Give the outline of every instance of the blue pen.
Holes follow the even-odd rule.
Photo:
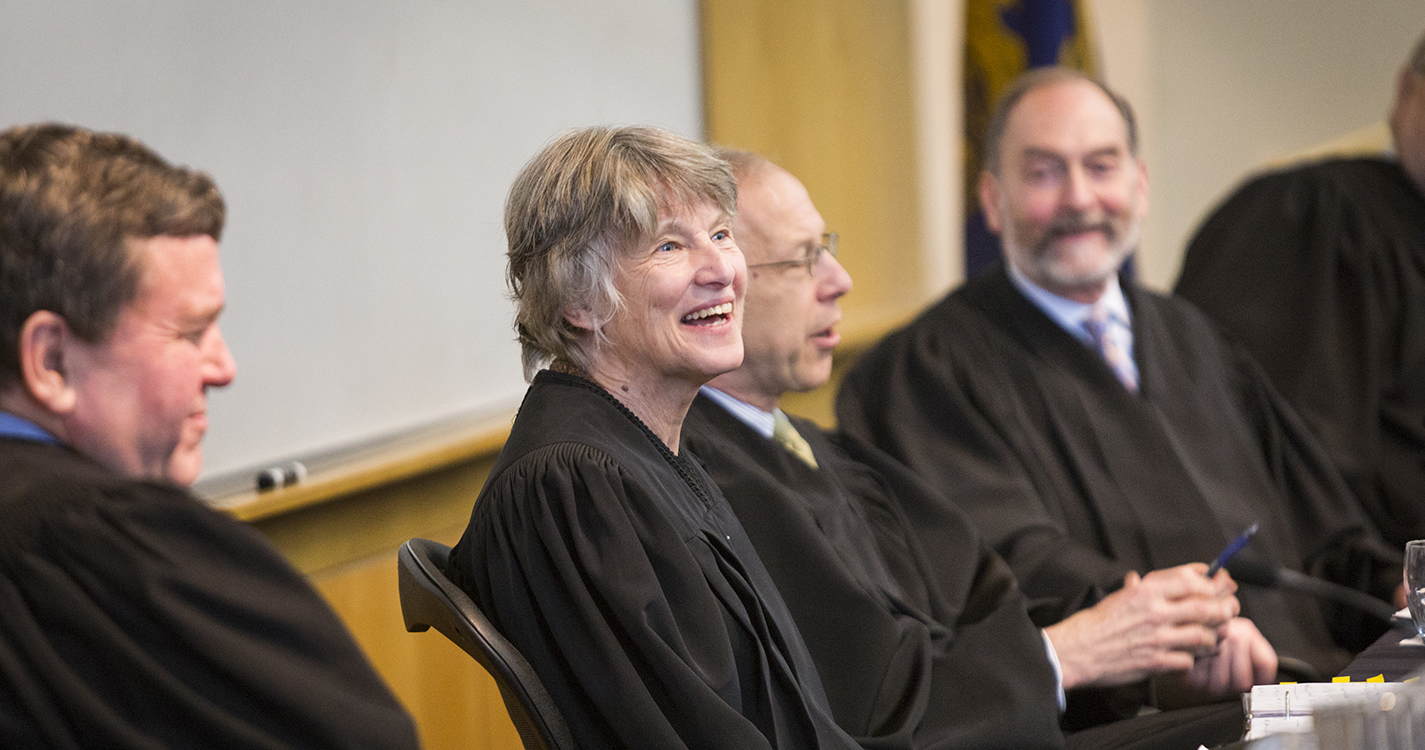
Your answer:
[[[1258,524],[1254,523],[1229,544],[1210,564],[1206,574],[1209,578],[1213,576],[1235,555],[1251,541],[1258,529]]]

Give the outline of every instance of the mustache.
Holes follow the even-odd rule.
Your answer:
[[[1034,245],[1033,250],[1039,253],[1047,252],[1052,244],[1057,240],[1065,236],[1092,231],[1101,233],[1110,245],[1116,242],[1117,232],[1109,221],[1087,221],[1077,216],[1068,216],[1056,220],[1047,227],[1039,239]]]
[[[1109,221],[1090,222],[1086,221],[1078,217],[1067,217],[1056,221],[1047,228],[1045,234],[1046,238],[1057,238],[1069,235],[1092,231],[1101,232],[1109,242],[1116,240],[1116,230]]]

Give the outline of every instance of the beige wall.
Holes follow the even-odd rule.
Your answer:
[[[857,4],[717,0],[704,3],[704,58],[709,137],[773,151],[807,182],[823,213],[841,214],[843,205],[861,214],[890,193],[914,205],[915,230],[871,225],[889,218],[886,212],[856,229],[859,241],[848,247],[853,274],[865,283],[845,302],[853,325],[864,321],[871,328],[900,312],[884,295],[904,288],[917,301],[959,283],[963,266],[959,182],[961,104],[959,94],[964,0],[912,0],[879,4],[875,13],[857,13]],[[1149,286],[1168,289],[1176,278],[1185,242],[1205,213],[1248,173],[1334,138],[1380,122],[1388,106],[1394,72],[1425,25],[1420,0],[1089,0],[1106,78],[1132,101],[1140,116],[1151,185],[1151,205],[1138,265]],[[858,107],[869,75],[880,77],[882,88],[910,93],[891,107]],[[813,107],[831,102],[814,117],[831,117],[830,134],[808,118],[789,126],[778,106]],[[768,52],[774,37],[799,41],[782,59]],[[731,17],[741,36],[731,38],[707,23]],[[732,78],[719,61],[732,55],[745,67]],[[912,275],[886,270],[885,264],[911,265]],[[845,115],[859,121],[854,128],[835,122]],[[901,43],[908,74],[898,70]],[[760,84],[752,90],[742,87],[743,76]],[[894,220],[912,220],[911,211],[902,211]],[[890,161],[870,169],[868,159]],[[778,138],[797,145],[792,154]]]
[[[1176,278],[1184,245],[1204,214],[1250,171],[1380,120],[1388,109],[1394,74],[1425,26],[1425,6],[1418,0],[1092,0],[1108,82],[1128,96],[1140,113],[1151,184],[1151,205],[1139,264],[1145,281],[1152,286],[1169,287]]]
[[[794,173],[806,185],[830,229],[841,234],[841,261],[855,278],[856,289],[844,300],[843,337],[860,341],[904,320],[931,296],[924,279],[943,275],[943,254],[930,263],[922,245],[916,102],[912,73],[912,4],[905,0],[865,3],[860,0],[704,0],[701,7],[706,135],[711,142],[760,152]]]

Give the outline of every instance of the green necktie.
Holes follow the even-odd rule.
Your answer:
[[[817,462],[809,444],[797,431],[788,418],[780,409],[774,412],[774,428],[772,437],[774,441],[788,450],[813,468],[818,468]]]

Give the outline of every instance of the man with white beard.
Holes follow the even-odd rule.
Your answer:
[[[969,513],[990,545],[1011,564],[1038,625],[1052,624],[1118,590],[1127,576],[1213,558],[1247,527],[1258,526],[1245,554],[1390,598],[1400,582],[1400,557],[1379,540],[1320,447],[1253,364],[1223,339],[1203,316],[1183,301],[1145,291],[1117,274],[1124,259],[1135,249],[1147,207],[1148,181],[1129,104],[1101,84],[1069,69],[1042,69],[1025,75],[1007,92],[990,124],[979,191],[990,228],[1002,236],[1008,267],[968,283],[861,358],[841,388],[837,411],[842,429],[876,444],[908,465]],[[1274,590],[1241,586],[1242,617],[1252,619],[1288,668],[1332,676],[1380,631],[1351,613],[1325,611],[1314,602]],[[1245,660],[1265,651],[1249,647],[1239,652]]]

